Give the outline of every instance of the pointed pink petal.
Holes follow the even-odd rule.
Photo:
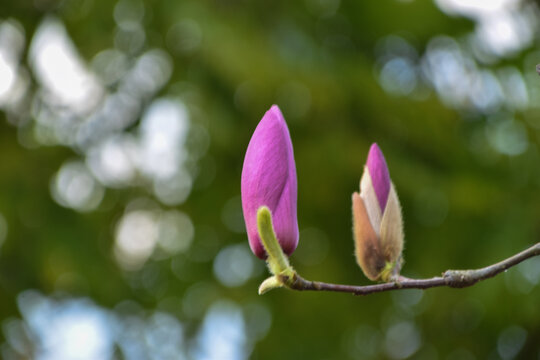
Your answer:
[[[373,186],[378,199],[381,210],[381,213],[384,213],[390,189],[390,178],[388,168],[384,156],[382,152],[376,143],[373,143],[368,154],[367,165],[372,181]]]
[[[279,108],[275,104],[265,114],[255,130],[247,149],[242,172],[241,189],[243,210],[250,246],[255,255],[264,259],[266,255],[260,240],[257,229],[257,209],[264,205],[270,209],[277,238],[285,253],[290,255],[295,249],[298,243],[297,206],[297,184],[295,164],[292,144],[287,126]]]

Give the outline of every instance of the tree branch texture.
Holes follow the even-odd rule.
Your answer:
[[[497,263],[479,269],[465,270],[447,270],[441,276],[425,279],[412,279],[401,276],[392,282],[363,286],[345,285],[306,280],[296,273],[290,278],[286,275],[277,275],[285,286],[293,290],[304,291],[325,291],[351,293],[355,295],[367,295],[381,292],[404,289],[427,289],[435,287],[441,287],[462,288],[471,286],[481,281],[491,278],[529,258],[540,255],[540,242],[523,251]]]

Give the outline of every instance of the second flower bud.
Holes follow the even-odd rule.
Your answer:
[[[355,192],[352,197],[353,207],[353,227],[355,243],[355,253],[358,264],[369,279],[374,280],[390,281],[394,277],[398,275],[401,267],[401,256],[404,241],[403,224],[400,204],[394,186],[391,182],[387,165],[383,153],[375,142],[370,149],[366,165],[360,183],[360,194]]]

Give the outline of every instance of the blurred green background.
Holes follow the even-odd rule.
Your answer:
[[[540,359],[540,258],[532,259],[490,280],[462,290],[444,288],[390,292],[361,297],[331,293],[305,293],[277,290],[258,297],[256,288],[267,275],[264,264],[249,252],[240,205],[240,176],[244,153],[251,135],[262,115],[274,103],[280,106],[289,125],[297,163],[300,245],[290,260],[301,275],[312,280],[356,284],[369,284],[354,261],[351,231],[351,194],[357,190],[369,146],[376,141],[384,152],[403,207],[406,233],[404,276],[430,277],[450,268],[474,268],[494,263],[537,242],[540,236],[540,79],[534,68],[540,60],[539,5],[531,0],[350,1],[142,0],[101,1],[97,0],[2,0],[0,14],[0,350],[2,359],[524,359]]]

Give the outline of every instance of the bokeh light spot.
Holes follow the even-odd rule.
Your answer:
[[[240,360],[247,359],[249,354],[246,347],[247,343],[245,329],[245,325],[241,309],[235,304],[231,302],[222,300],[213,304],[206,314],[203,323],[202,328],[197,337],[197,344],[192,353],[193,358],[204,360],[219,359]]]
[[[524,345],[527,337],[527,331],[522,327],[513,325],[508,327],[501,332],[498,339],[497,344],[497,351],[502,359],[513,359],[520,352]]]
[[[95,209],[100,203],[104,194],[104,190],[101,185],[97,182],[84,164],[78,161],[70,161],[63,164],[59,171],[54,177],[51,183],[51,192],[53,197],[57,203],[65,207],[71,208],[80,211],[90,211]]]
[[[115,245],[114,252],[119,265],[128,270],[137,270],[143,265],[152,253],[158,240],[159,230],[155,212],[147,210],[137,210],[125,213],[118,223],[116,228]]]
[[[369,359],[376,358],[380,353],[383,339],[380,331],[372,326],[365,324],[361,324],[353,330],[345,334],[345,338],[343,344],[345,349],[352,359],[361,358],[365,358]]]
[[[244,306],[244,316],[246,327],[246,334],[254,341],[259,340],[265,337],[269,330],[271,326],[272,320],[272,315],[268,307],[260,303],[250,303]]]
[[[136,172],[136,158],[138,150],[135,140],[129,135],[114,137],[109,138],[97,146],[89,150],[87,157],[87,163],[92,172],[101,183],[110,187],[117,187],[126,186],[135,180]]]
[[[94,74],[89,71],[77,52],[62,23],[54,18],[47,18],[40,25],[36,31],[29,50],[30,63],[38,80],[46,92],[43,96],[51,96],[50,101],[59,106],[66,106],[72,111],[78,114],[86,114],[95,107],[103,94],[103,90]]]
[[[36,337],[38,345],[33,357],[41,359],[65,359],[90,360],[100,358],[109,358],[113,352],[113,336],[114,328],[109,313],[95,305],[89,299],[70,299],[58,301],[47,298],[32,290],[21,293],[18,297],[18,304],[32,337]]]
[[[522,123],[511,118],[504,118],[498,117],[491,120],[486,128],[486,135],[490,143],[495,150],[502,154],[513,156],[519,155],[523,153],[527,150],[529,144],[527,130]]]
[[[184,252],[190,247],[194,236],[195,228],[189,216],[179,211],[171,210],[172,211],[165,212],[161,214],[158,225],[159,229],[159,234],[158,243],[165,251],[172,255]]]
[[[416,88],[417,82],[416,69],[409,59],[401,57],[396,57],[385,63],[380,73],[379,80],[384,90],[389,93],[395,95],[408,95]]]
[[[171,27],[167,33],[166,38],[167,44],[173,53],[186,55],[191,54],[198,50],[201,44],[203,36],[202,31],[198,23],[192,19],[182,19]]]
[[[230,287],[235,287],[243,285],[253,274],[254,266],[253,259],[253,255],[244,243],[226,247],[219,252],[215,258],[213,267],[216,278],[224,285]]]
[[[403,359],[407,358],[416,352],[420,347],[422,343],[421,337],[418,328],[411,322],[400,322],[391,326],[387,331],[385,335],[385,349],[388,356],[393,359]]]

